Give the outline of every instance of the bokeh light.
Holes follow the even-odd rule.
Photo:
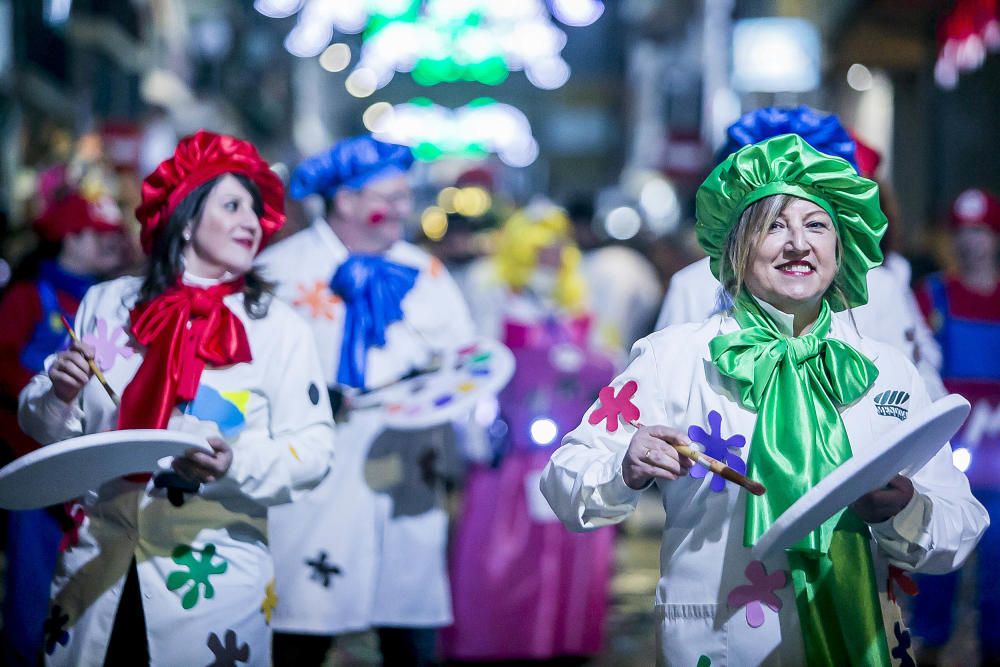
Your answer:
[[[328,46],[322,53],[319,58],[320,65],[327,71],[333,73],[342,71],[349,66],[351,59],[351,51],[348,45],[341,43],[336,43]]]
[[[640,214],[633,208],[629,206],[620,206],[611,210],[607,215],[605,222],[605,229],[609,236],[618,240],[627,240],[633,238],[639,231],[641,227],[642,221]]]
[[[355,97],[362,98],[371,96],[377,89],[377,76],[372,70],[364,68],[360,68],[354,70],[347,78],[345,82],[345,87],[348,93]]]
[[[421,228],[425,236],[432,241],[437,241],[444,237],[448,229],[448,221],[447,214],[444,209],[436,206],[432,206],[425,209],[421,216]]]

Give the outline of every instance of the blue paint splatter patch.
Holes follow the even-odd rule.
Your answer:
[[[215,423],[218,427],[224,438],[231,438],[239,434],[245,424],[245,412],[249,397],[249,390],[220,392],[209,386],[203,384],[199,387],[195,398],[185,407],[184,412],[201,420]]]

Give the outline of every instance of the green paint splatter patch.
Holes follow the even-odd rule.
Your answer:
[[[166,582],[168,590],[175,591],[191,583],[190,588],[182,595],[182,607],[187,610],[193,608],[198,602],[204,587],[203,598],[208,599],[214,598],[215,590],[210,580],[210,576],[224,573],[229,565],[220,555],[221,562],[213,565],[212,560],[216,555],[216,545],[209,543],[200,553],[196,551],[189,545],[179,545],[173,550],[172,555],[174,562],[188,570],[169,573]]]

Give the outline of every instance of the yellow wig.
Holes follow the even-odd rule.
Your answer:
[[[561,262],[558,271],[553,299],[569,312],[577,313],[585,309],[586,287],[580,269],[581,253],[573,238],[571,222],[563,210],[550,203],[531,205],[516,212],[505,222],[498,234],[494,262],[500,279],[514,291],[518,291],[527,286],[537,266],[539,254],[543,249],[554,246],[561,246]]]

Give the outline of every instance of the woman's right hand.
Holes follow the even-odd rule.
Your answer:
[[[641,427],[633,436],[622,463],[622,472],[624,481],[631,489],[643,489],[652,479],[674,480],[686,475],[694,464],[692,460],[681,455],[672,445],[676,444],[691,446],[691,442],[682,432],[670,427],[655,425]]]
[[[52,383],[54,393],[62,401],[68,403],[74,400],[93,374],[87,359],[93,357],[94,347],[86,343],[74,342],[68,350],[58,353],[56,359],[49,368],[48,374]]]

